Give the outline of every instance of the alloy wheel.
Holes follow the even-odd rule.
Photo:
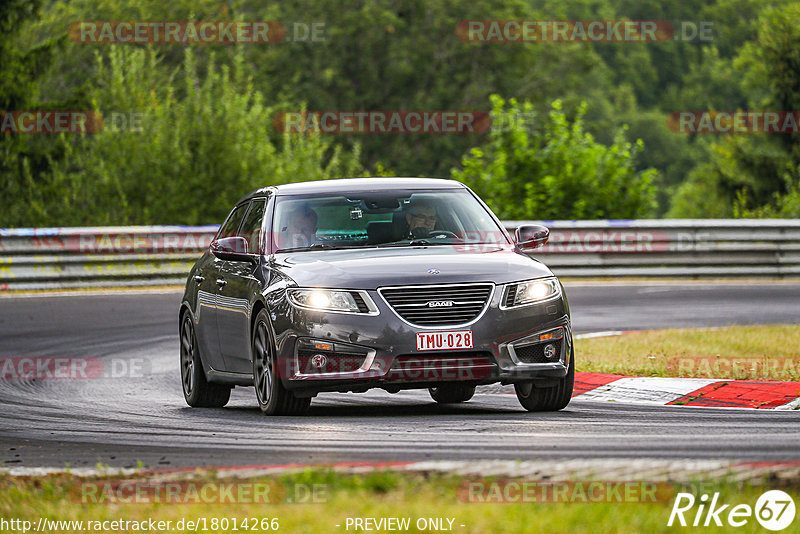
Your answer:
[[[259,400],[263,405],[268,403],[272,394],[273,386],[274,369],[269,347],[266,326],[263,322],[258,322],[254,342],[254,358],[256,362],[256,389]]]

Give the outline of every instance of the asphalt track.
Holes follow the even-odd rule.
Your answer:
[[[163,467],[279,464],[301,462],[583,458],[627,458],[724,459],[769,461],[800,460],[800,411],[789,412],[634,405],[573,400],[566,410],[548,415],[524,412],[509,388],[489,387],[464,406],[438,407],[423,390],[392,395],[375,389],[367,394],[322,394],[315,398],[307,418],[266,418],[258,412],[251,388],[237,388],[225,409],[190,409],[183,402],[178,373],[176,314],[180,291],[54,296],[0,297],[0,356],[79,356],[142,364],[142,374],[137,377],[84,380],[0,381],[0,466],[94,466],[94,465]],[[680,283],[567,284],[574,325],[578,333],[612,330],[752,324],[800,324],[800,283]]]

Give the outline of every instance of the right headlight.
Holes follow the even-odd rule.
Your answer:
[[[314,288],[292,288],[287,291],[291,303],[298,307],[318,311],[323,311],[377,315],[378,309],[366,291],[360,290],[345,290]]]
[[[512,307],[525,305],[552,299],[560,296],[561,291],[558,279],[553,277],[507,284],[504,302],[504,307]]]

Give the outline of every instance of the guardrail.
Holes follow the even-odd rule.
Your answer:
[[[800,275],[800,220],[774,219],[731,219],[707,220],[687,219],[663,220],[551,221],[505,221],[505,227],[511,230],[522,224],[542,224],[551,229],[551,238],[547,245],[532,255],[538,259],[542,259],[558,276],[579,277],[767,277],[777,278]]]
[[[800,220],[617,220],[595,221],[505,221],[505,226],[511,231],[521,224],[543,224],[551,229],[550,243],[532,255],[546,262],[557,275],[571,277],[775,277],[800,276]],[[191,265],[212,240],[218,226],[185,227],[181,226],[140,226],[128,227],[0,229],[0,291],[58,288],[183,284]]]
[[[0,291],[58,288],[184,284],[189,270],[196,259],[208,246],[216,233],[218,225],[195,227],[173,226],[98,227],[82,228],[0,229]]]

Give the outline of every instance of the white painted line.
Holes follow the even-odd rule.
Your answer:
[[[124,287],[115,287],[92,289],[39,290],[28,292],[0,292],[0,299],[59,297],[107,296],[112,295],[134,295],[157,294],[178,294],[184,292],[184,287],[175,285],[177,286],[169,286],[150,288],[137,288],[136,286]]]
[[[778,406],[772,409],[777,410],[800,410],[800,397],[788,403]]]
[[[62,474],[66,473],[80,477],[111,476],[131,476],[142,470],[130,468],[68,468],[46,467],[12,467],[10,468],[0,468],[0,474],[4,474],[12,476],[44,476],[54,474]]]
[[[715,379],[682,378],[639,377],[625,377],[577,396],[582,400],[603,401],[611,401],[640,404],[664,405],[676,400],[687,394],[713,383],[720,382]]]
[[[622,335],[625,332],[621,331],[600,331],[598,332],[594,332],[582,334],[575,335],[573,339],[587,339],[603,337],[616,336]]]

